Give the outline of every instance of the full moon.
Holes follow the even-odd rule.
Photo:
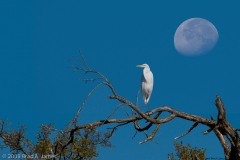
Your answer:
[[[210,22],[204,19],[200,18],[192,18],[183,22],[177,29],[174,36],[174,45],[177,51],[182,54],[185,55],[189,56],[202,55],[207,53],[211,50],[212,50],[218,40],[218,32],[214,25]]]

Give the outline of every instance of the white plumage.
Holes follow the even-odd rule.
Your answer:
[[[148,64],[140,64],[142,65],[137,65],[137,67],[144,68],[143,70],[143,74],[141,80],[141,88],[143,99],[145,104],[148,104],[148,102],[152,93],[153,87],[153,75]]]

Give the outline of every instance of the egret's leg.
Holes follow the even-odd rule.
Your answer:
[[[145,104],[146,109],[146,113],[147,112],[149,105],[148,103]]]
[[[136,105],[138,108],[138,96],[140,92],[141,88],[141,86],[136,96]]]

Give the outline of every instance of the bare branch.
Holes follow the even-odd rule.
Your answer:
[[[178,139],[186,135],[192,131],[199,123],[203,125],[210,127],[208,130],[203,132],[203,134],[207,134],[213,131],[216,135],[221,143],[224,149],[226,159],[229,159],[230,152],[231,150],[224,136],[225,135],[234,147],[235,146],[239,148],[235,152],[240,155],[240,147],[239,136],[237,132],[240,130],[239,128],[235,129],[230,125],[226,119],[226,109],[223,104],[219,96],[217,94],[216,97],[215,104],[217,108],[218,112],[218,119],[217,124],[213,117],[209,119],[191,114],[181,112],[167,106],[158,107],[146,113],[142,112],[138,106],[138,96],[141,89],[138,92],[136,96],[136,103],[135,105],[130,101],[123,97],[118,94],[117,93],[112,85],[104,75],[99,72],[95,70],[91,70],[87,64],[81,52],[80,51],[81,59],[82,60],[74,59],[81,62],[84,66],[84,68],[72,67],[76,70],[80,70],[86,73],[94,73],[100,76],[99,78],[87,79],[80,79],[86,82],[90,81],[94,81],[100,79],[104,79],[99,85],[103,84],[108,87],[111,91],[113,95],[107,96],[111,99],[115,99],[125,105],[129,106],[132,110],[132,117],[130,117],[126,110],[124,111],[128,114],[128,118],[122,119],[109,119],[116,111],[120,106],[119,106],[108,116],[106,120],[97,121],[90,124],[81,125],[71,129],[70,129],[65,132],[74,132],[83,128],[96,127],[107,124],[114,123],[118,123],[112,130],[112,134],[117,128],[117,127],[125,125],[129,123],[133,123],[135,129],[139,132],[145,133],[147,139],[139,143],[141,144],[153,139],[161,124],[166,123],[172,120],[177,117],[183,119],[194,122],[194,124],[189,128],[187,132],[175,138]],[[149,137],[144,131],[152,127],[153,124],[157,124],[157,126]],[[150,123],[146,126],[142,128],[139,126],[138,121],[144,119]],[[159,118],[159,115],[163,112],[171,113],[168,117],[164,118]],[[158,113],[154,118],[149,117],[152,115]],[[133,136],[135,137],[138,132]],[[83,106],[86,100],[85,100],[82,106]],[[79,112],[81,111],[81,107]]]
[[[95,78],[89,79],[83,78],[79,78],[77,79],[85,82],[85,83],[89,82],[93,82],[97,80],[101,79],[103,78]]]
[[[200,123],[196,122],[192,125],[194,126],[191,126],[188,130],[188,131],[181,135],[173,139],[177,139],[181,138],[191,132],[191,130],[195,128],[195,127]]]
[[[88,71],[86,69],[77,67],[75,66],[71,66],[67,68],[74,68],[73,72],[77,72],[75,71],[80,70],[81,72],[81,70],[85,72]]]
[[[130,116],[126,109],[122,106],[122,108],[125,112],[130,119]]]
[[[131,122],[125,122],[127,123],[123,123],[116,126],[112,128],[106,128],[108,129],[112,129],[110,136],[111,137],[116,130],[118,126],[119,127],[125,125]]]
[[[141,128],[137,122],[139,121],[137,120],[135,121],[134,122],[134,126],[137,131],[141,132],[149,129],[153,124],[154,123],[149,123],[148,125],[143,128]],[[161,113],[162,112],[158,112],[155,116],[154,119],[157,119]]]
[[[152,134],[145,140],[139,143],[140,144],[142,144],[148,141],[153,139],[159,128],[161,124],[158,124],[156,128],[154,130]]]
[[[105,121],[109,119],[117,110],[118,108],[123,106],[124,105],[126,104],[119,104],[114,110],[106,119]]]
[[[69,144],[73,143],[74,136],[74,132],[72,130],[70,133],[70,140],[64,145],[63,146],[61,150],[61,153]]]
[[[217,129],[218,128],[217,124],[216,126],[212,127],[206,131],[203,132],[204,136],[205,135],[209,133],[214,129]],[[215,120],[211,115],[211,120],[215,122]]]
[[[226,118],[226,110],[219,96],[217,94],[216,97],[215,104],[218,111],[217,124],[213,117],[210,119],[199,116],[178,111],[168,106],[159,107],[147,112],[143,112],[138,105],[138,97],[141,90],[139,88],[136,98],[136,104],[134,105],[133,103],[117,93],[110,81],[101,73],[96,70],[92,70],[85,61],[85,59],[80,51],[80,59],[74,57],[71,59],[81,63],[81,67],[71,66],[74,72],[79,71],[86,74],[86,73],[97,75],[93,78],[80,78],[78,79],[84,82],[93,82],[98,80],[102,81],[92,89],[85,98],[73,120],[69,122],[67,128],[59,133],[56,137],[56,142],[52,143],[51,140],[45,142],[47,146],[47,153],[53,153],[53,149],[55,155],[59,155],[59,158],[69,159],[73,154],[75,159],[85,159],[80,154],[80,152],[74,153],[72,149],[68,151],[69,148],[78,146],[73,144],[80,139],[77,138],[90,138],[86,134],[89,130],[94,131],[98,127],[109,124],[114,124],[114,128],[107,128],[111,130],[105,134],[103,139],[99,140],[99,134],[97,134],[97,142],[94,144],[101,144],[106,142],[114,133],[118,127],[132,123],[136,132],[133,137],[134,138],[138,132],[144,133],[147,138],[139,143],[142,144],[154,139],[155,136],[160,127],[160,125],[169,122],[177,117],[185,120],[194,122],[194,124],[183,134],[174,139],[178,139],[190,133],[199,123],[210,128],[208,130],[203,132],[203,134],[207,134],[213,131],[218,138],[224,150],[225,157],[227,160],[238,159],[240,158],[240,140],[238,132],[240,128],[234,129],[229,123]],[[89,124],[85,124],[77,125],[77,121],[84,106],[89,98],[101,85],[105,86],[110,89],[111,95],[107,98],[116,100],[121,103],[108,115],[106,119],[93,122]],[[27,145],[31,145],[24,139],[25,132],[24,128],[20,128],[19,131],[6,132],[3,128],[4,122],[0,120],[0,137],[4,143],[8,145],[13,150],[17,152],[21,152],[29,156],[35,148],[31,150],[31,152],[25,149]],[[127,118],[119,119],[108,119],[113,116],[120,107],[124,110]],[[137,123],[141,120],[145,120],[150,123],[143,127],[142,127]],[[148,133],[144,132],[154,126],[156,126],[150,136]],[[132,112],[132,116],[131,116],[123,106],[125,105],[130,108]],[[50,128],[41,131],[47,132],[47,134],[43,133],[43,137],[48,137],[48,131],[52,129]],[[160,116],[163,112],[169,113],[169,116],[162,118]],[[46,138],[42,138],[40,134],[40,140],[46,140]],[[84,130],[84,135],[79,134]],[[70,153],[66,156],[65,151]],[[200,159],[196,155],[195,159]],[[232,144],[230,148],[229,142]]]
[[[142,117],[148,121],[153,123],[156,124],[165,123],[175,118],[176,117],[182,118],[188,120],[195,122],[198,122],[202,124],[206,125],[210,127],[215,125],[215,122],[211,120],[205,119],[207,118],[202,118],[202,117],[189,114],[182,112],[177,111],[167,106],[162,106],[164,107],[157,108],[145,114],[141,111],[140,112],[139,108],[134,105],[129,101],[122,97],[117,95],[115,91],[115,93],[114,96],[109,96],[110,99],[116,99],[121,102],[124,103],[129,106],[134,110]],[[167,112],[172,113],[171,116],[168,117],[164,119],[153,119],[148,116],[148,113],[151,113],[160,112],[163,111]]]
[[[231,145],[235,147],[235,145],[233,141],[229,135],[226,135],[227,139],[230,141]]]
[[[81,51],[79,51],[81,58],[81,60],[80,60],[77,58],[74,57],[70,60],[75,60],[79,62],[84,65],[84,67],[87,69],[72,66],[72,67],[69,68],[75,68],[75,70],[73,71],[81,70],[85,72],[86,73],[92,72],[93,73],[97,74],[108,83],[110,83],[106,77],[102,74],[99,72],[95,70],[91,70],[89,66],[87,64],[83,55]]]
[[[81,51],[79,51],[80,55],[82,59],[82,62],[87,69],[90,70],[89,66],[87,64],[83,55]]]
[[[204,135],[208,134],[215,128],[211,128],[203,132]]]
[[[218,110],[218,119],[221,119],[226,118],[226,110],[219,96],[217,94],[216,97],[215,104]]]
[[[224,137],[219,131],[218,129],[214,129],[214,131],[218,138],[224,150],[225,158],[228,159],[229,159],[230,152],[231,150],[227,142]]]
[[[196,156],[194,156],[196,160],[200,160],[199,156],[196,154],[194,155]]]
[[[84,100],[77,113],[74,119],[73,120],[74,125],[76,125],[77,120],[83,108],[83,107],[88,99],[91,95],[98,87],[102,85],[102,83],[99,84],[89,92],[89,93]]]
[[[132,138],[132,139],[136,137],[134,136],[136,136],[138,132],[136,131],[133,137]]]

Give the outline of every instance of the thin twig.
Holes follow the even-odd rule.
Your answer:
[[[138,132],[136,131],[133,137],[132,138],[132,139],[136,137],[134,136],[136,136]]]
[[[111,133],[110,134],[110,138],[116,130],[118,126],[119,127],[125,125],[131,122],[125,122],[127,123],[123,123],[115,126],[116,127],[110,128],[106,128],[108,129],[112,129]]]
[[[88,70],[90,70],[89,66],[87,64],[83,55],[81,51],[79,51],[81,57],[84,65],[86,66]]]
[[[199,123],[200,122],[196,122],[192,125],[194,126],[191,126],[188,130],[188,131],[181,135],[173,139],[177,139],[181,138],[186,135],[190,132],[191,132],[191,130],[195,128]]]
[[[146,141],[148,141],[153,139],[159,128],[161,124],[158,124],[157,126],[149,137],[145,140],[141,142],[138,143],[141,144],[148,142]]]
[[[91,90],[84,100],[77,113],[74,119],[73,118],[73,123],[76,124],[78,118],[83,108],[83,107],[88,99],[91,95],[98,87],[102,85],[102,83],[99,83],[96,87]]]
[[[118,108],[126,104],[119,104],[109,116],[105,119],[104,124],[105,122],[106,121],[116,112]]]
[[[138,108],[138,96],[140,92],[141,88],[140,88],[136,96],[136,105]]]
[[[219,125],[215,125],[217,126],[211,128],[206,131],[203,132],[204,135],[208,134],[215,129],[218,129],[219,127]]]
[[[213,132],[213,128],[211,128],[203,132],[204,135],[209,134],[212,130]]]
[[[77,58],[73,57],[72,60],[75,60],[83,64],[86,68],[87,69],[75,67],[73,66],[69,68],[75,68],[74,72],[75,71],[78,70],[82,70],[86,73],[90,72],[98,74],[101,78],[103,78],[106,82],[110,84],[110,83],[106,77],[102,74],[99,72],[95,70],[91,70],[89,66],[87,64],[83,55],[81,51],[79,51],[80,55],[82,60],[80,60]]]
[[[94,78],[90,79],[86,78],[78,78],[78,80],[85,81],[86,83],[89,82],[93,82],[97,80],[102,79],[101,77],[99,78]]]
[[[121,108],[123,109],[129,118],[130,118],[130,116],[126,109],[122,106]],[[124,103],[124,105],[125,105],[125,104]]]

